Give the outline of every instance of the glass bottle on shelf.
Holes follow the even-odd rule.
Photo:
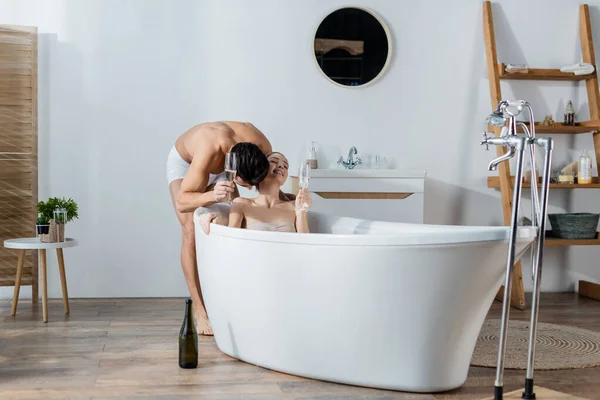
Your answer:
[[[531,163],[529,160],[527,163],[527,166],[524,172],[523,179],[524,182],[527,183],[531,183]],[[540,179],[539,178],[539,169],[537,168],[537,164],[535,164],[535,170],[536,178]]]
[[[588,154],[587,149],[584,150],[580,158],[578,163],[577,180],[578,184],[592,184],[592,162],[591,158]]]
[[[564,125],[567,126],[571,126],[575,125],[574,119],[575,113],[573,105],[571,100],[569,98],[569,100],[565,108],[564,121]]]

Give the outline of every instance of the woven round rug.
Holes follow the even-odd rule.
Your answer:
[[[552,370],[586,368],[600,366],[600,333],[575,327],[538,322],[535,356],[535,370]],[[529,322],[509,319],[506,349],[504,361],[504,368],[509,369],[525,370],[527,366],[527,361],[529,330]],[[497,364],[501,319],[490,319],[485,321],[480,333],[471,362],[473,366],[491,367],[495,368]]]

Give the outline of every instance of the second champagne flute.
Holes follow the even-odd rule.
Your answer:
[[[233,182],[235,178],[237,170],[237,158],[235,153],[227,153],[225,159],[225,168],[227,179],[231,182]],[[231,193],[228,193],[228,199],[227,204],[232,206]]]
[[[308,187],[310,179],[310,165],[308,161],[305,161],[300,163],[298,178],[300,190],[306,189]],[[307,205],[306,204],[302,204],[301,206],[301,210],[305,210],[307,209]]]

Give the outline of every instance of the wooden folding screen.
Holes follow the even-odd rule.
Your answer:
[[[17,253],[13,250],[6,249],[2,246],[4,239],[35,236],[37,189],[37,136],[38,132],[37,91],[38,35],[36,27],[0,25],[0,286],[14,286],[17,261]],[[37,256],[28,252],[25,261],[21,285],[32,285],[33,302],[37,301],[38,289]]]

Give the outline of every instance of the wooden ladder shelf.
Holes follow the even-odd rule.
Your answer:
[[[500,80],[572,81],[584,81],[586,85],[589,107],[590,121],[580,122],[574,126],[564,126],[560,123],[553,126],[542,126],[536,125],[536,132],[550,134],[566,134],[593,133],[595,152],[598,171],[600,170],[600,95],[591,28],[589,9],[587,4],[580,5],[580,40],[583,62],[593,65],[596,69],[592,74],[578,75],[562,72],[558,69],[528,69],[528,73],[510,73],[506,71],[505,64],[498,62],[497,56],[495,35],[491,2],[486,0],[483,4],[483,21],[485,48],[492,110],[496,108],[502,99]],[[500,188],[504,220],[505,225],[510,225],[514,179],[510,174],[510,166],[506,163],[501,163],[498,167],[499,177],[488,177],[488,188]],[[516,263],[512,279],[511,306],[523,310],[525,306],[525,301],[521,262]],[[546,243],[550,246],[595,245],[600,245],[600,239],[588,240],[572,240],[548,239]],[[579,293],[600,300],[600,285],[584,281],[579,281]],[[600,189],[599,178],[595,177],[592,184],[585,185],[575,184],[551,184],[552,189],[574,188]],[[489,125],[489,129],[499,136],[502,128]],[[502,286],[495,299],[502,301],[504,290]],[[504,153],[504,148],[497,146],[498,157]]]

